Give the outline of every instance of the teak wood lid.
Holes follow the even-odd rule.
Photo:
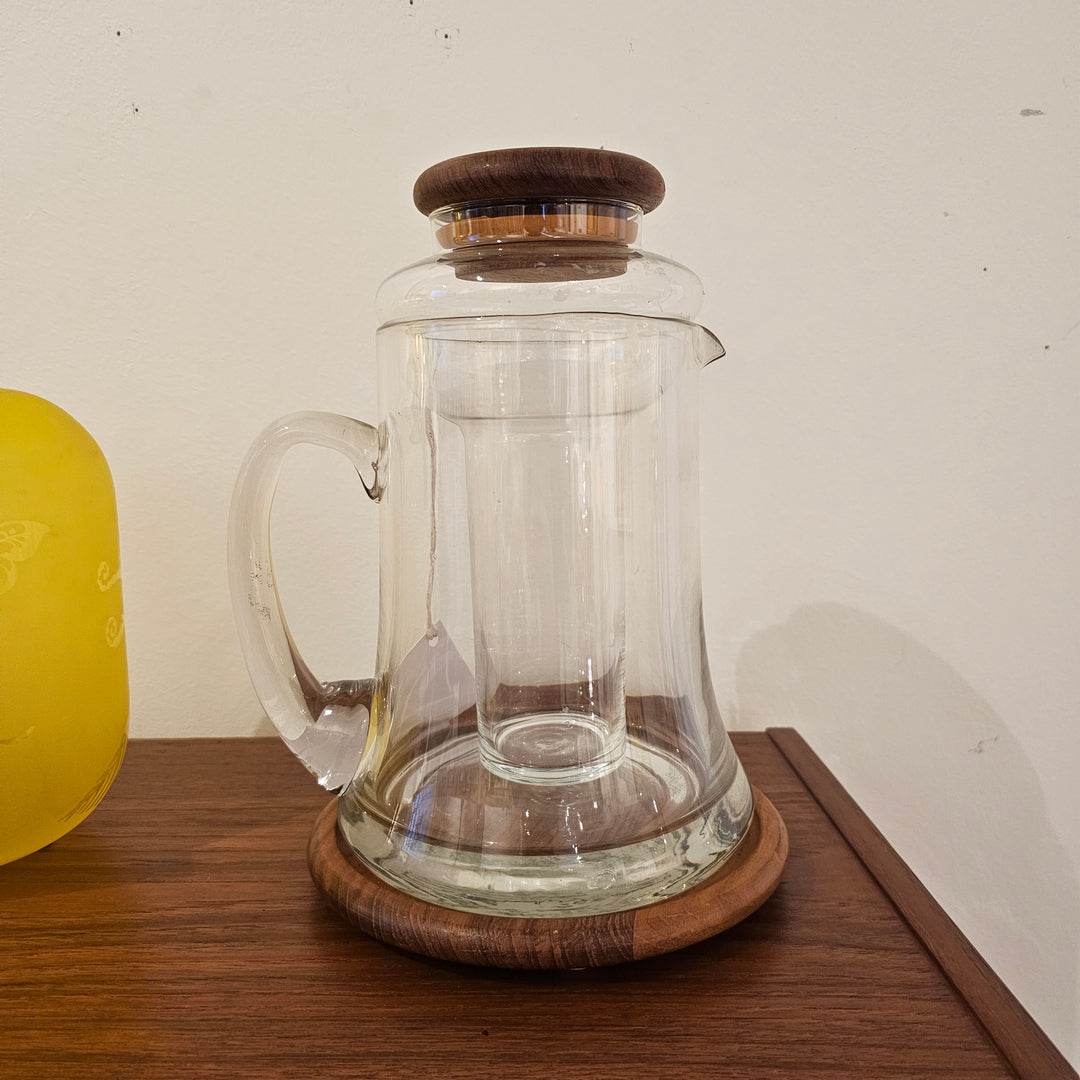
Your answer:
[[[415,182],[413,196],[416,207],[426,215],[447,207],[517,201],[548,201],[571,200],[628,203],[647,213],[658,206],[666,193],[663,178],[656,168],[640,158],[610,150],[562,147],[528,147],[481,152],[448,159],[425,170]]]

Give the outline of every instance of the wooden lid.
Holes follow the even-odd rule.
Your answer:
[[[446,160],[425,170],[415,183],[413,195],[415,205],[426,216],[444,207],[471,204],[516,201],[551,200],[613,201],[634,204],[646,213],[658,206],[664,197],[665,187],[661,174],[651,164],[631,155],[600,149],[556,147],[533,147],[497,150],[466,155]]]

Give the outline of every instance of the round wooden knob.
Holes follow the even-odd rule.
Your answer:
[[[444,207],[466,204],[518,201],[600,200],[634,204],[647,213],[660,204],[665,194],[664,180],[658,170],[646,161],[626,154],[600,149],[553,147],[535,147],[497,150],[452,158],[431,167],[421,174],[414,187],[414,203],[425,216]]]

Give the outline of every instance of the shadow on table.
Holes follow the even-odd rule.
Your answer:
[[[956,670],[909,635],[873,616],[842,605],[821,603],[798,608],[786,623],[754,634],[739,653],[736,675],[739,727],[796,726],[946,910],[1059,1047],[1067,1049],[1078,1036],[1077,974],[1080,963],[1080,884],[1068,853],[1049,821],[1039,776],[1003,720]]]

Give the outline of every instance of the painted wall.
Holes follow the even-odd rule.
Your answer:
[[[729,350],[702,378],[705,608],[715,680],[732,727],[797,726],[1070,1059],[1080,1064],[1080,662],[1080,498],[1080,342],[1078,8],[1065,0],[827,3],[550,2],[539,8],[490,0],[393,0],[359,5],[289,2],[46,5],[8,0],[0,14],[0,383],[43,394],[73,412],[96,436],[114,467],[120,508],[135,736],[265,734],[234,640],[223,563],[226,505],[244,448],[270,418],[302,406],[373,416],[373,294],[383,276],[430,251],[427,226],[409,202],[414,176],[440,158],[493,146],[553,143],[620,148],[655,161],[668,178],[669,200],[648,219],[647,244],[696,268],[709,290],[704,317]],[[275,546],[296,637],[324,677],[370,673],[374,642],[376,517],[346,465],[314,450],[290,461],[276,512]]]

